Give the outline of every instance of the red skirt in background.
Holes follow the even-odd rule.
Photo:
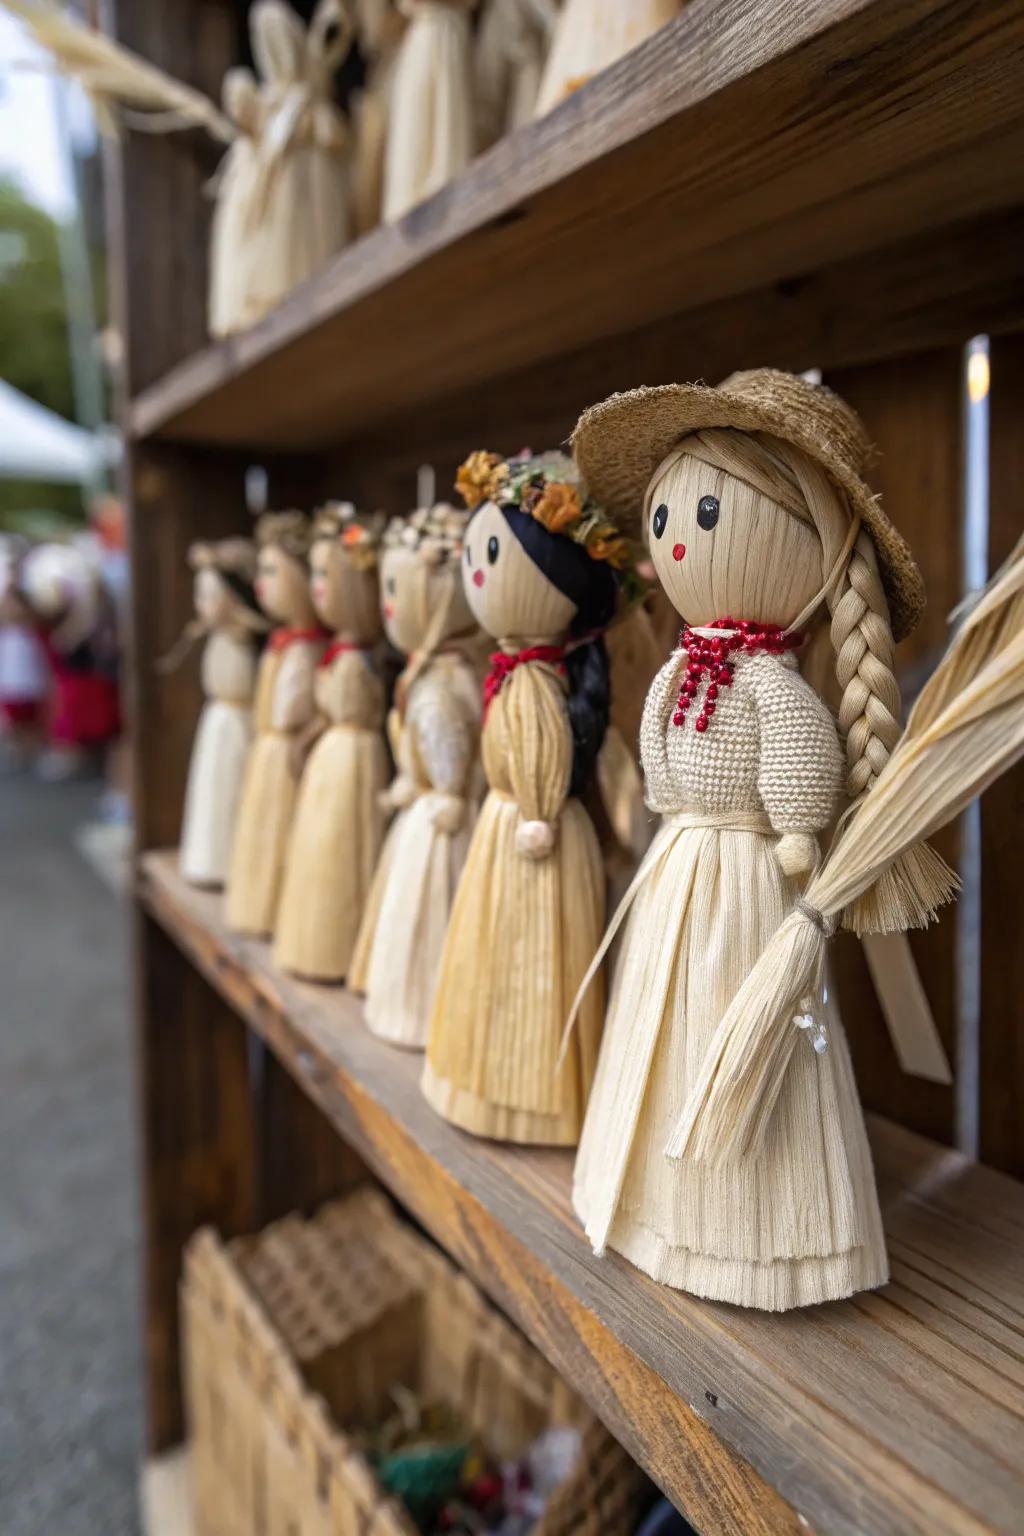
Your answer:
[[[121,724],[119,695],[115,679],[103,673],[69,666],[59,658],[51,657],[54,675],[53,707],[50,725],[50,738],[56,744],[74,746],[98,746],[118,736]]]

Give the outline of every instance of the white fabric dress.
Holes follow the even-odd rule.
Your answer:
[[[195,735],[189,769],[179,857],[181,874],[195,885],[220,887],[227,878],[235,822],[247,755],[252,735],[252,705],[256,673],[256,659],[253,642],[219,631],[211,635],[205,645],[201,667],[201,683],[206,698]]]
[[[888,1274],[871,1162],[845,1037],[835,1025],[823,1056],[800,1039],[788,1067],[765,1151],[759,1158],[723,1165],[668,1160],[663,1154],[721,1015],[797,895],[775,858],[773,834],[818,832],[830,820],[839,787],[842,760],[834,723],[790,658],[740,655],[704,734],[694,730],[694,711],[678,726],[671,722],[688,656],[678,651],[656,677],[648,698],[640,737],[648,804],[665,818],[642,867],[626,926],[575,1172],[573,1203],[597,1252],[611,1246],[657,1280],[701,1296],[774,1311],[832,1299],[881,1284]]]
[[[438,190],[467,167],[475,151],[470,16],[475,0],[404,0],[411,21],[399,48],[391,92],[385,163],[382,213],[385,221],[393,221]]]

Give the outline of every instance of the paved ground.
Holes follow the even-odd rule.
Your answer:
[[[95,806],[95,786],[50,787],[0,780],[0,1533],[4,1536],[134,1536],[141,1427],[137,1301],[137,1220],[133,1117],[122,909],[73,846],[73,834]]]

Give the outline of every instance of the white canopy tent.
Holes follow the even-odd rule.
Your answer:
[[[109,457],[109,445],[100,437],[72,423],[0,380],[0,479],[36,480],[49,483],[91,484],[97,479]]]

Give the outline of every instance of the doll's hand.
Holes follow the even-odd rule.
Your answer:
[[[807,833],[791,832],[783,835],[776,844],[774,850],[776,859],[783,873],[788,877],[796,877],[809,874],[819,863],[819,853],[817,839],[812,835]]]
[[[379,803],[384,811],[400,810],[409,806],[416,797],[416,785],[410,777],[404,774],[398,774],[387,789],[381,792],[378,798]]]
[[[465,813],[465,801],[462,797],[451,794],[437,794],[430,811],[430,820],[435,829],[444,834],[452,835],[462,826]]]
[[[521,820],[517,827],[515,835],[515,850],[520,855],[535,860],[544,859],[554,850],[557,834],[557,823],[538,820]]]

